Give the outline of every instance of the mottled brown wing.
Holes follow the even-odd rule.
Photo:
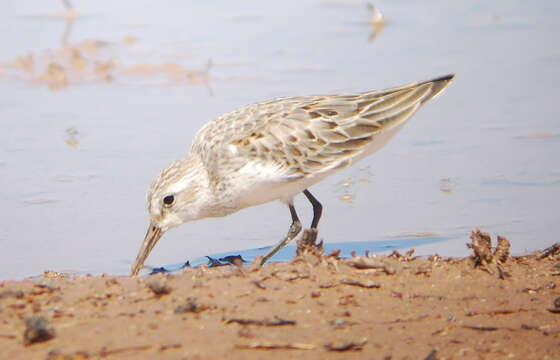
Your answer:
[[[377,135],[406,121],[420,106],[443,90],[453,78],[453,74],[444,77],[420,83],[416,83],[396,88],[353,95],[313,96],[286,98],[246,106],[235,111],[223,115],[200,130],[193,143],[192,151],[198,152],[210,169],[219,172],[219,167],[240,168],[249,161],[262,161],[276,164],[287,177],[299,177],[335,168],[362,152],[375,140]],[[233,153],[231,145],[235,147]]]

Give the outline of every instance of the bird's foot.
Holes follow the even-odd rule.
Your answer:
[[[297,240],[297,244],[296,257],[301,256],[308,254],[314,255],[320,257],[324,255],[323,242],[321,241],[317,243],[318,232],[316,228],[312,228],[304,231],[303,235]]]

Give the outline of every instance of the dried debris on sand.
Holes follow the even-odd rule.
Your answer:
[[[473,249],[474,253],[473,258],[475,262],[475,266],[481,265],[486,267],[488,264],[495,263],[500,264],[504,263],[508,260],[510,253],[510,243],[505,237],[499,236],[497,238],[498,243],[492,252],[492,244],[490,235],[487,233],[483,233],[478,229],[474,229],[471,235],[472,243],[467,243],[467,247]]]
[[[499,236],[497,238],[497,245],[493,250],[491,238],[488,233],[482,233],[478,228],[472,231],[471,237],[472,243],[467,243],[467,247],[472,248],[474,253],[472,257],[474,261],[474,266],[479,267],[491,274],[495,272],[490,268],[495,267],[498,272],[501,279],[511,276],[508,272],[504,270],[503,265],[508,261],[510,254],[510,243],[505,237]]]
[[[0,283],[0,344],[5,358],[16,359],[186,359],[316,358],[321,356],[334,359],[351,357],[388,359],[559,358],[560,316],[560,246],[555,245],[541,252],[523,256],[510,256],[508,240],[500,236],[494,248],[488,234],[475,230],[472,235],[473,257],[460,259],[432,256],[427,258],[415,257],[413,251],[382,256],[367,253],[339,259],[339,251],[325,255],[321,245],[316,243],[316,234],[308,232],[300,239],[297,257],[291,263],[275,263],[260,267],[260,258],[249,266],[185,267],[180,274],[157,274],[144,278],[101,276],[69,277],[46,274],[42,281],[5,281]]]
[[[54,338],[55,334],[54,330],[49,324],[47,320],[41,316],[31,316],[24,319],[26,328],[23,335],[23,341],[24,345],[29,345],[38,342],[46,341]]]

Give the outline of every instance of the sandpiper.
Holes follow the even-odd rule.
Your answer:
[[[455,77],[451,74],[427,81],[390,89],[347,95],[286,97],[249,105],[223,115],[205,125],[196,135],[188,155],[172,163],[160,172],[151,185],[147,195],[147,205],[151,222],[137,257],[132,266],[132,276],[137,275],[147,257],[164,232],[187,222],[208,217],[223,217],[245,208],[279,199],[288,206],[292,221],[287,235],[263,257],[262,264],[301,232],[301,225],[293,203],[294,196],[302,192],[311,203],[314,213],[310,229],[316,229],[322,213],[322,205],[307,189],[313,184],[375,152],[382,147],[399,131],[418,108],[441,92]]]

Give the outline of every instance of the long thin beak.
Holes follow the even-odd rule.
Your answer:
[[[142,245],[140,250],[135,261],[132,266],[131,276],[136,276],[142,267],[146,259],[155,245],[161,237],[163,232],[159,226],[152,222],[149,227]]]

